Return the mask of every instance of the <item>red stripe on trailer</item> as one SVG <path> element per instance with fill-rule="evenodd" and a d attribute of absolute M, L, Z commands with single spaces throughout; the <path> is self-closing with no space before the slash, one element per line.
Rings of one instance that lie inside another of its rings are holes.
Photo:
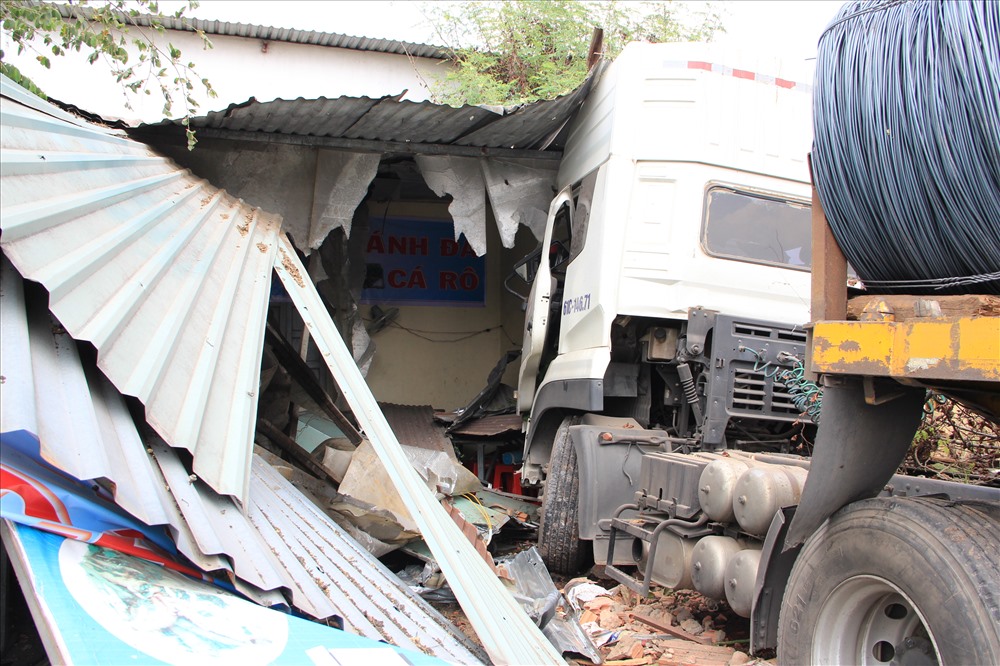
<path fill-rule="evenodd" d="M 811 89 L 810 85 L 767 75 L 762 75 L 746 70 L 732 68 L 703 61 L 685 61 L 688 69 L 712 72 L 720 75 L 733 77 L 765 84 L 773 84 L 780 88 L 791 90 L 795 89 L 806 91 Z M 684 66 L 684 61 L 678 61 L 670 64 L 674 66 Z"/>

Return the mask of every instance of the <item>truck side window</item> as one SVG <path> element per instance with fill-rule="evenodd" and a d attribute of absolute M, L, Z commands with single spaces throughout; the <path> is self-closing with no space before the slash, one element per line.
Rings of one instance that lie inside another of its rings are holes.
<path fill-rule="evenodd" d="M 811 215 L 810 206 L 802 202 L 715 186 L 709 189 L 706 196 L 705 216 L 701 240 L 706 251 L 710 255 L 809 271 L 811 264 Z"/>

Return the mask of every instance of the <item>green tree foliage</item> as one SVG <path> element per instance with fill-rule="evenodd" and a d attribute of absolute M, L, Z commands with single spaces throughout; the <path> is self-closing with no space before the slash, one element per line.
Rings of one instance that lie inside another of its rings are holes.
<path fill-rule="evenodd" d="M 0 73 L 9 78 L 16 83 L 42 99 L 47 101 L 47 95 L 29 78 L 23 75 L 16 67 L 9 63 L 2 61 L 3 51 L 0 51 Z"/>
<path fill-rule="evenodd" d="M 571 0 L 509 0 L 501 2 L 494 1 L 429 4 L 426 11 L 441 41 L 452 51 L 456 65 L 441 83 L 431 86 L 434 101 L 451 104 L 488 104 L 511 105 L 552 98 L 570 91 L 583 81 L 587 73 L 587 57 L 593 28 L 604 28 L 604 56 L 614 58 L 628 42 L 708 41 L 722 29 L 719 14 L 708 4 L 703 12 L 681 18 L 684 6 L 671 2 L 583 2 Z"/>
<path fill-rule="evenodd" d="M 51 68 L 51 57 L 79 53 L 91 64 L 103 59 L 109 66 L 112 74 L 128 94 L 161 95 L 164 101 L 163 114 L 168 117 L 172 114 L 176 99 L 180 99 L 189 150 L 196 144 L 195 132 L 189 126 L 190 115 L 199 105 L 194 96 L 195 86 L 201 86 L 211 98 L 217 96 L 208 79 L 199 77 L 192 62 L 184 60 L 179 48 L 156 38 L 165 34 L 164 19 L 155 0 L 115 0 L 90 4 L 87 0 L 78 0 L 70 4 L 57 4 L 27 0 L 1 0 L 0 5 L 0 21 L 3 31 L 17 47 L 18 53 L 29 52 L 46 68 Z M 9 63 L 1 62 L 4 74 L 17 74 L 15 80 L 37 94 L 38 88 Z M 171 16 L 181 20 L 185 12 L 197 8 L 197 2 L 189 2 Z M 206 49 L 213 46 L 204 31 L 196 30 Z"/>

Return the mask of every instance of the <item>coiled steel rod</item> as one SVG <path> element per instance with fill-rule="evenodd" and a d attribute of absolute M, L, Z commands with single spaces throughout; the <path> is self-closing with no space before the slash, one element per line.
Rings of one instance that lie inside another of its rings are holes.
<path fill-rule="evenodd" d="M 834 235 L 860 277 L 873 292 L 950 293 L 1000 293 L 1000 2 L 989 0 L 864 0 L 846 3 L 820 38 L 813 100 L 814 142 L 812 158 L 814 181 Z"/>

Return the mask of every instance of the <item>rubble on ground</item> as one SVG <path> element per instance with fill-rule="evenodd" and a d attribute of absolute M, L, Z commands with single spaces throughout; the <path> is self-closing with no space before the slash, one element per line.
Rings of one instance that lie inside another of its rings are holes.
<path fill-rule="evenodd" d="M 605 590 L 603 594 L 594 592 L 602 587 L 589 578 L 575 578 L 563 585 L 564 598 L 570 603 L 579 604 L 581 624 L 597 645 L 606 666 L 625 666 L 697 664 L 703 666 L 733 666 L 776 663 L 748 657 L 747 621 L 737 616 L 724 604 L 687 590 L 671 590 L 654 586 L 645 599 L 621 584 Z M 576 659 L 574 663 L 587 664 L 588 660 Z"/>

